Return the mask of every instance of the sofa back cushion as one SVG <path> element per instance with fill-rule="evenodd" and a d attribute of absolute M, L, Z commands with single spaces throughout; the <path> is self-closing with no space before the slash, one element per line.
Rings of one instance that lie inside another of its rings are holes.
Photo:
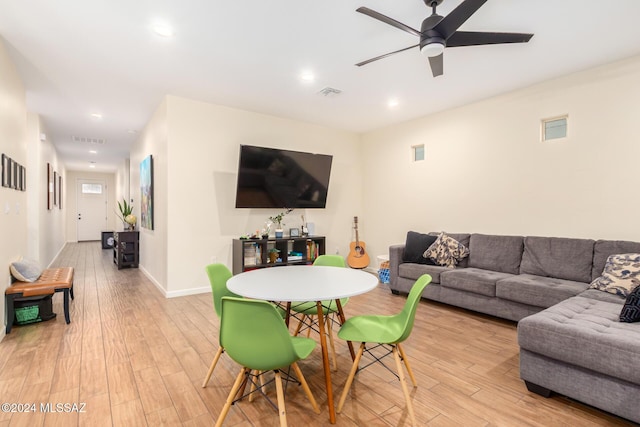
<path fill-rule="evenodd" d="M 603 272 L 607 259 L 610 255 L 628 253 L 640 253 L 640 243 L 637 242 L 625 241 L 597 240 L 594 245 L 593 264 L 591 276 L 592 281 L 601 276 Z"/>
<path fill-rule="evenodd" d="M 469 267 L 473 267 L 488 270 L 513 274 L 518 274 L 522 257 L 524 244 L 524 238 L 521 236 L 507 236 L 472 234 L 470 237 L 469 250 L 470 248 L 469 263 Z"/>
<path fill-rule="evenodd" d="M 594 240 L 588 239 L 545 237 L 529 237 L 524 238 L 524 251 L 520 269 L 520 273 L 578 281 L 587 283 L 591 281 L 591 275 L 593 258 Z"/>

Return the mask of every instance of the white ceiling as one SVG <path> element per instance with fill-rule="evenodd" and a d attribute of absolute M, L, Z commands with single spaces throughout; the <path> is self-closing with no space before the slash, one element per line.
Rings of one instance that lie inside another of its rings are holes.
<path fill-rule="evenodd" d="M 443 110 L 559 76 L 640 53 L 640 0 L 490 0 L 460 28 L 469 31 L 525 32 L 536 34 L 528 44 L 519 44 L 453 48 L 445 50 L 444 75 L 433 79 L 427 61 L 416 48 L 358 68 L 354 63 L 418 43 L 416 37 L 354 11 L 363 5 L 417 29 L 430 11 L 421 0 L 272 0 L 268 1 L 162 0 L 18 0 L 0 2 L 0 32 L 26 87 L 28 110 L 40 114 L 48 133 L 69 170 L 88 170 L 89 161 L 96 160 L 96 171 L 113 171 L 128 155 L 128 148 L 144 126 L 166 93 L 358 132 L 364 132 Z M 155 21 L 171 25 L 175 32 L 174 38 L 160 38 L 149 29 Z M 462 0 L 444 0 L 437 12 L 444 17 Z M 71 136 L 107 139 L 104 145 L 73 142 Z M 343 90 L 341 95 L 327 98 L 317 93 L 326 86 Z M 303 84 L 298 76 L 306 69 L 316 74 L 315 82 Z M 397 98 L 400 104 L 392 110 L 386 105 L 389 98 Z M 90 117 L 93 112 L 103 114 L 102 120 Z M 87 152 L 93 148 L 100 152 L 95 156 Z"/>

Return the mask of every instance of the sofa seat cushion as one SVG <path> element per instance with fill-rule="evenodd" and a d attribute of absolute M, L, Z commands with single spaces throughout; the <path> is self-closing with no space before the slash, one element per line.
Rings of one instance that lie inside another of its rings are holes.
<path fill-rule="evenodd" d="M 470 238 L 469 249 L 470 249 L 469 262 L 469 267 L 484 269 L 513 274 L 519 273 L 521 259 L 523 254 L 524 240 L 523 236 L 504 236 L 494 235 L 472 234 Z"/>
<path fill-rule="evenodd" d="M 588 288 L 589 284 L 581 282 L 539 276 L 528 274 L 522 274 L 501 280 L 496 285 L 496 296 L 503 299 L 545 308 L 551 306 L 580 293 Z"/>
<path fill-rule="evenodd" d="M 625 298 L 621 296 L 607 292 L 603 292 L 599 290 L 595 289 L 588 289 L 578 294 L 578 296 L 594 299 L 602 301 L 611 302 L 620 304 L 624 304 Z"/>
<path fill-rule="evenodd" d="M 416 280 L 425 273 L 431 275 L 432 279 L 431 284 L 440 284 L 440 274 L 445 271 L 449 271 L 452 269 L 445 267 L 441 266 L 429 265 L 413 263 L 401 263 L 398 268 L 398 275 L 401 277 L 413 280 Z"/>
<path fill-rule="evenodd" d="M 475 268 L 458 269 L 445 271 L 440 276 L 440 284 L 444 287 L 451 288 L 492 297 L 496 297 L 496 281 L 514 276 L 507 273 L 503 273 L 494 271 Z"/>
<path fill-rule="evenodd" d="M 614 303 L 576 296 L 521 320 L 518 325 L 518 341 L 521 348 L 551 358 L 598 372 L 636 384 L 640 383 L 640 325 L 620 322 L 619 317 L 622 305 Z"/>
<path fill-rule="evenodd" d="M 587 239 L 544 237 L 524 237 L 524 251 L 520 268 L 520 273 L 584 282 L 590 282 L 593 257 L 594 241 Z"/>

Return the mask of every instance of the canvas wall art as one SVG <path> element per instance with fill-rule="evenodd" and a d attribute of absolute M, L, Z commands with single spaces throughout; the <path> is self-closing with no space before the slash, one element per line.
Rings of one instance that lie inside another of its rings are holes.
<path fill-rule="evenodd" d="M 141 208 L 140 223 L 142 227 L 152 230 L 154 229 L 153 220 L 153 162 L 152 155 L 148 155 L 140 164 L 140 176 L 141 198 Z"/>

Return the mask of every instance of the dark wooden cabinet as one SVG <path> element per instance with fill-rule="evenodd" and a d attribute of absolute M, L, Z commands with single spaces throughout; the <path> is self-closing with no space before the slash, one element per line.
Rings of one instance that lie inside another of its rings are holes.
<path fill-rule="evenodd" d="M 233 275 L 249 270 L 257 268 L 266 268 L 275 266 L 309 264 L 313 262 L 317 256 L 325 254 L 325 237 L 321 236 L 315 236 L 311 237 L 293 237 L 277 239 L 233 239 Z M 271 260 L 269 254 L 272 249 L 278 249 L 276 261 Z"/>
<path fill-rule="evenodd" d="M 119 269 L 130 267 L 137 268 L 139 261 L 139 231 L 120 231 L 113 233 L 114 242 L 113 251 L 114 262 Z"/>

